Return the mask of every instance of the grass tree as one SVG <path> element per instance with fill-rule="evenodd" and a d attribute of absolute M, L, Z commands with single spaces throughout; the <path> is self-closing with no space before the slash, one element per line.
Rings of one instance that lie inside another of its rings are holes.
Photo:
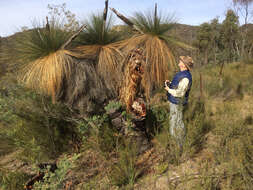
<path fill-rule="evenodd" d="M 157 6 L 155 6 L 155 11 L 149 11 L 145 13 L 140 12 L 136 12 L 133 17 L 129 19 L 118 13 L 115 9 L 111 9 L 117 16 L 130 26 L 136 31 L 131 38 L 127 39 L 127 45 L 125 49 L 127 52 L 137 47 L 143 48 L 145 53 L 146 58 L 146 62 L 144 76 L 143 85 L 145 89 L 146 96 L 148 99 L 153 88 L 164 85 L 162 84 L 168 76 L 170 70 L 174 70 L 176 63 L 174 55 L 174 51 L 176 47 L 189 48 L 193 48 L 186 44 L 181 42 L 175 38 L 170 35 L 170 31 L 174 28 L 175 24 L 173 17 L 169 15 L 163 16 L 161 12 L 157 14 Z"/>
<path fill-rule="evenodd" d="M 32 30 L 22 33 L 17 39 L 15 43 L 15 47 L 16 57 L 18 63 L 17 65 L 20 69 L 20 79 L 29 87 L 46 94 L 52 96 L 53 101 L 55 101 L 56 96 L 60 89 L 64 78 L 68 78 L 70 75 L 73 62 L 71 56 L 71 52 L 65 49 L 66 43 L 71 37 L 72 34 L 62 29 L 62 24 L 55 19 L 51 19 L 50 23 L 44 24 L 42 26 L 36 25 Z"/>
<path fill-rule="evenodd" d="M 77 109 L 82 112 L 92 112 L 96 103 L 101 103 L 107 96 L 105 89 L 95 70 L 92 60 L 87 59 L 83 59 L 83 55 L 70 50 L 73 46 L 73 39 L 84 29 L 85 25 L 84 25 L 76 32 L 69 32 L 63 28 L 65 27 L 56 20 L 51 20 L 51 22 L 39 27 L 38 26 L 29 31 L 21 33 L 15 41 L 15 51 L 17 56 L 15 61 L 19 74 L 19 79 L 25 83 L 25 85 L 41 93 L 51 96 L 53 101 L 60 100 Z M 105 93 L 101 95 L 102 91 Z"/>
<path fill-rule="evenodd" d="M 106 7 L 105 5 L 104 13 L 92 14 L 89 19 L 84 22 L 86 26 L 86 30 L 81 33 L 80 34 L 76 41 L 78 45 L 78 47 L 74 49 L 80 52 L 86 57 L 92 57 L 96 59 L 96 67 L 99 74 L 103 77 L 108 88 L 117 93 L 117 88 L 119 84 L 120 79 L 120 75 L 118 72 L 120 71 L 119 66 L 123 56 L 120 50 L 122 44 L 118 43 L 121 38 L 120 33 L 113 29 L 113 19 L 111 14 L 107 19 L 108 1 L 105 1 Z"/>

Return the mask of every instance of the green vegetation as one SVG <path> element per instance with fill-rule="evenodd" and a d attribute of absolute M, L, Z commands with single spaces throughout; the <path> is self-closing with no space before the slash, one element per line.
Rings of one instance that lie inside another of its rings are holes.
<path fill-rule="evenodd" d="M 16 84 L 16 82 L 6 77 L 1 82 L 0 97 L 1 107 L 0 114 L 1 121 L 0 125 L 2 129 L 1 134 L 3 143 L 10 143 L 2 150 L 9 149 L 11 145 L 22 150 L 19 157 L 28 162 L 35 163 L 47 160 L 50 158 L 56 158 L 62 150 L 69 149 L 68 142 L 71 138 L 71 133 L 73 133 L 72 124 L 66 117 L 71 112 L 61 104 L 52 104 L 49 99 L 41 96 L 21 86 Z"/>

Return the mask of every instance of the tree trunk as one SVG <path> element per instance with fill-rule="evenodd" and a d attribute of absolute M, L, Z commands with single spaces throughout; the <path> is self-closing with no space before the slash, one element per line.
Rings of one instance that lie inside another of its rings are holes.
<path fill-rule="evenodd" d="M 223 71 L 224 63 L 224 62 L 223 60 L 220 70 L 220 73 L 219 73 L 221 77 Z"/>
<path fill-rule="evenodd" d="M 106 26 L 106 22 L 108 10 L 108 0 L 105 0 L 105 6 L 103 14 L 103 22 L 102 37 L 102 41 L 104 39 L 104 35 Z"/>
<path fill-rule="evenodd" d="M 204 98 L 203 97 L 203 88 L 202 75 L 203 74 L 199 73 L 200 79 L 200 99 Z"/>
<path fill-rule="evenodd" d="M 205 65 L 208 64 L 208 49 L 206 49 L 205 52 L 204 59 L 204 63 Z"/>
<path fill-rule="evenodd" d="M 47 32 L 50 32 L 50 27 L 48 19 L 48 16 L 46 16 L 46 28 Z"/>

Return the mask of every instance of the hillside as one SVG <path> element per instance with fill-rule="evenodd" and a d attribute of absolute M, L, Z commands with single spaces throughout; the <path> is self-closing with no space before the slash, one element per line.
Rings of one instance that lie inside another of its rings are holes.
<path fill-rule="evenodd" d="M 64 177 L 62 183 L 67 182 L 70 189 L 117 189 L 116 185 L 120 184 L 120 189 L 131 188 L 131 183 L 135 189 L 237 189 L 250 189 L 252 170 L 253 126 L 252 77 L 253 65 L 241 63 L 232 63 L 225 66 L 223 74 L 219 76 L 220 67 L 208 65 L 193 72 L 194 83 L 190 101 L 190 107 L 186 114 L 188 131 L 187 141 L 182 156 L 178 155 L 177 149 L 170 138 L 167 129 L 168 125 L 165 118 L 168 106 L 163 100 L 164 92 L 158 93 L 150 106 L 154 117 L 160 117 L 157 124 L 158 130 L 151 139 L 151 147 L 140 155 L 129 154 L 130 149 L 119 149 L 121 157 L 115 157 L 116 150 L 108 152 L 114 139 L 108 127 L 104 132 L 105 136 L 100 136 L 101 140 L 97 139 L 96 133 L 92 134 L 80 150 L 71 149 L 65 159 L 63 155 L 56 160 L 62 160 L 63 165 L 59 165 L 59 176 Z M 8 148 L 9 152 L 1 153 L 1 170 L 0 181 L 5 184 L 18 184 L 17 179 L 21 181 L 34 174 L 29 164 L 24 159 L 24 153 L 20 154 L 20 150 Z M 1 101 L 12 96 L 12 88 L 1 81 Z M 4 127 L 9 124 L 1 121 L 1 147 L 7 146 L 6 143 L 12 143 L 11 139 L 3 137 L 6 131 Z M 199 73 L 202 73 L 203 96 L 198 102 L 200 95 L 200 88 Z M 73 158 L 73 152 L 79 152 L 79 158 Z M 34 151 L 37 146 L 30 145 Z M 102 122 L 97 117 L 96 122 Z M 30 129 L 24 126 L 23 130 Z M 9 171 L 6 175 L 3 171 Z M 5 114 L 5 119 L 9 116 Z M 31 130 L 30 135 L 34 135 Z M 15 137 L 18 139 L 23 137 Z"/>

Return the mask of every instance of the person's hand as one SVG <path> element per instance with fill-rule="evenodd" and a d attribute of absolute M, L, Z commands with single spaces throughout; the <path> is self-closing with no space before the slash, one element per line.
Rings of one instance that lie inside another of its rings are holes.
<path fill-rule="evenodd" d="M 169 89 L 168 84 L 171 82 L 169 80 L 165 80 L 165 86 L 164 87 L 167 92 Z"/>
<path fill-rule="evenodd" d="M 167 85 L 171 83 L 170 82 L 169 80 L 165 80 L 165 87 L 170 85 Z"/>

